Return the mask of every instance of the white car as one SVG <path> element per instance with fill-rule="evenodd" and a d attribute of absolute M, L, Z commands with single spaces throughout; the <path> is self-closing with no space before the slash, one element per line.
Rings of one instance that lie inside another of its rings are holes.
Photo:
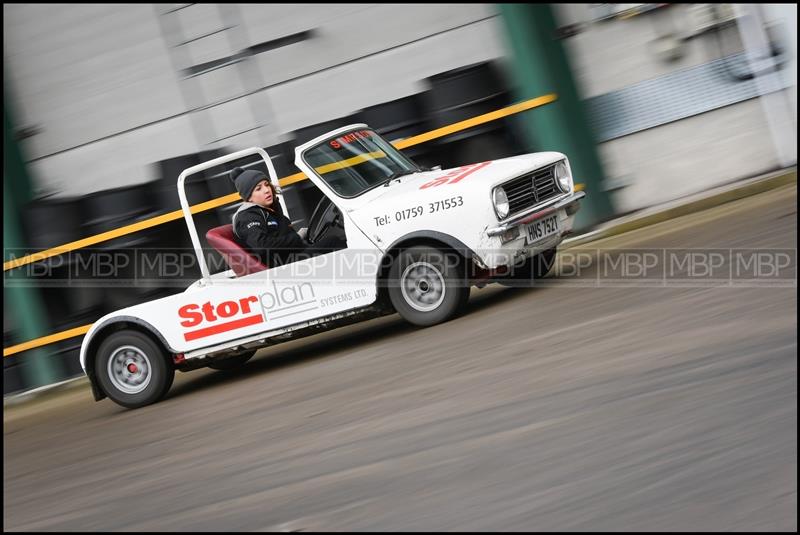
<path fill-rule="evenodd" d="M 575 192 L 569 163 L 563 153 L 543 152 L 478 163 L 447 170 L 422 169 L 366 125 L 356 124 L 327 133 L 296 148 L 295 164 L 325 194 L 310 220 L 307 238 L 312 242 L 331 231 L 346 238 L 346 248 L 268 269 L 238 245 L 228 225 L 210 230 L 206 236 L 232 269 L 210 275 L 184 190 L 184 180 L 195 173 L 254 154 L 263 157 L 273 184 L 279 184 L 269 156 L 260 147 L 244 150 L 183 170 L 178 180 L 178 195 L 203 277 L 181 293 L 112 312 L 94 323 L 82 342 L 80 362 L 91 383 L 96 401 L 108 397 L 122 406 L 136 408 L 160 400 L 170 388 L 176 369 L 184 371 L 205 366 L 223 370 L 241 365 L 260 348 L 396 311 L 413 325 L 428 326 L 451 319 L 466 303 L 471 286 L 498 280 L 511 284 L 543 276 L 551 267 L 557 245 L 571 231 L 583 192 Z"/>

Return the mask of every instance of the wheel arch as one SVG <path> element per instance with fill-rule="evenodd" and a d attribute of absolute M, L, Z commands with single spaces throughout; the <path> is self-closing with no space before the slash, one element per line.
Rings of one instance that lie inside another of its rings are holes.
<path fill-rule="evenodd" d="M 104 322 L 95 330 L 86 347 L 84 363 L 84 369 L 89 380 L 95 401 L 100 401 L 107 396 L 98 383 L 95 369 L 96 353 L 103 341 L 113 334 L 126 329 L 140 332 L 151 338 L 153 342 L 163 348 L 166 353 L 175 354 L 175 350 L 171 348 L 161 333 L 150 324 L 142 319 L 131 316 L 117 316 Z M 167 364 L 173 366 L 171 361 Z"/>
<path fill-rule="evenodd" d="M 427 230 L 409 233 L 397 239 L 386 249 L 381 261 L 377 276 L 378 299 L 388 303 L 387 287 L 386 283 L 392 263 L 402 249 L 418 245 L 427 245 L 455 252 L 461 256 L 465 261 L 471 261 L 478 256 L 472 249 L 456 238 L 448 234 Z"/>

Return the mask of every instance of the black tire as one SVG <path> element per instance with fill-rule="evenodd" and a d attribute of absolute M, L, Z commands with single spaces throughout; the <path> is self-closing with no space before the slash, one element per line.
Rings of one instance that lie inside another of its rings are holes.
<path fill-rule="evenodd" d="M 218 359 L 211 362 L 207 367 L 214 369 L 214 370 L 227 371 L 233 370 L 241 367 L 255 355 L 256 350 L 252 350 L 235 356 L 222 359 Z"/>
<path fill-rule="evenodd" d="M 394 308 L 406 321 L 419 326 L 431 326 L 452 318 L 462 310 L 468 300 L 470 288 L 465 279 L 463 260 L 452 251 L 448 252 L 428 246 L 414 246 L 400 252 L 390 268 L 388 282 L 388 294 Z"/>
<path fill-rule="evenodd" d="M 95 366 L 95 374 L 100 387 L 110 399 L 122 406 L 129 408 L 138 408 L 158 401 L 167 393 L 174 379 L 174 368 L 163 348 L 147 335 L 138 331 L 125 330 L 114 333 L 101 343 L 96 355 Z"/>
<path fill-rule="evenodd" d="M 533 256 L 529 257 L 522 263 L 512 267 L 512 271 L 507 274 L 496 278 L 495 280 L 504 286 L 515 287 L 525 287 L 527 288 L 535 286 L 537 280 L 544 278 L 551 270 L 555 262 L 557 249 L 553 248 Z"/>

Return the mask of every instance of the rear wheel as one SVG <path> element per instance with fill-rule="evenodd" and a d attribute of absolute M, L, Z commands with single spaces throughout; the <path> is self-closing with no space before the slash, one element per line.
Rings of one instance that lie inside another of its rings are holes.
<path fill-rule="evenodd" d="M 245 353 L 222 359 L 212 361 L 208 366 L 213 369 L 223 371 L 227 371 L 236 369 L 242 366 L 253 357 L 257 350 L 253 350 Z"/>
<path fill-rule="evenodd" d="M 403 318 L 413 324 L 421 326 L 430 326 L 451 319 L 462 309 L 468 300 L 470 288 L 465 279 L 463 261 L 457 254 L 426 246 L 414 246 L 400 252 L 390 268 L 388 293 L 393 306 Z"/>
<path fill-rule="evenodd" d="M 164 349 L 144 333 L 132 330 L 125 330 L 114 333 L 101 343 L 97 353 L 95 364 L 95 372 L 98 383 L 107 396 L 118 404 L 128 408 L 138 408 L 158 401 L 165 395 L 171 386 L 174 378 L 174 369 Z"/>

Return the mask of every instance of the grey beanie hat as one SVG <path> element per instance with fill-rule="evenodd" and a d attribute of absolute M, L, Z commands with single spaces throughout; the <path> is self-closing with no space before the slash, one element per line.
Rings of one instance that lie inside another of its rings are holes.
<path fill-rule="evenodd" d="M 244 170 L 238 166 L 231 171 L 231 179 L 234 183 L 237 190 L 243 200 L 247 202 L 256 186 L 261 180 L 268 180 L 266 175 L 262 172 L 254 170 Z"/>

